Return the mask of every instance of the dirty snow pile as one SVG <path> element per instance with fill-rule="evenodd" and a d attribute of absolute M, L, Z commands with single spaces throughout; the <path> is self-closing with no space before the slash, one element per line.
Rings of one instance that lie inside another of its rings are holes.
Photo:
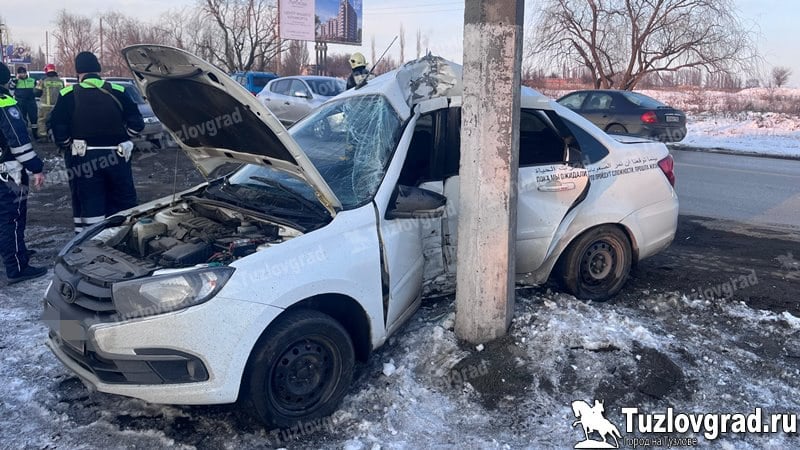
<path fill-rule="evenodd" d="M 586 303 L 569 296 L 541 290 L 520 290 L 510 336 L 478 347 L 458 343 L 453 331 L 453 301 L 449 298 L 427 302 L 403 329 L 356 371 L 356 380 L 341 407 L 332 417 L 286 430 L 265 430 L 245 413 L 231 406 L 185 407 L 150 405 L 144 402 L 87 391 L 42 345 L 46 331 L 38 321 L 40 298 L 48 282 L 40 281 L 4 289 L 0 294 L 0 438 L 5 448 L 248 448 L 260 447 L 373 449 L 378 448 L 423 448 L 432 444 L 440 448 L 570 448 L 584 437 L 580 428 L 571 426 L 575 418 L 569 405 L 575 400 L 604 401 L 606 417 L 627 437 L 621 407 L 638 407 L 641 411 L 664 412 L 669 406 L 682 413 L 738 412 L 746 414 L 761 406 L 767 412 L 799 412 L 800 362 L 800 320 L 790 315 L 756 311 L 738 303 L 695 301 L 677 293 L 642 293 L 639 303 Z M 779 435 L 722 435 L 723 448 L 792 448 L 790 437 Z M 695 434 L 701 446 L 718 446 Z"/>

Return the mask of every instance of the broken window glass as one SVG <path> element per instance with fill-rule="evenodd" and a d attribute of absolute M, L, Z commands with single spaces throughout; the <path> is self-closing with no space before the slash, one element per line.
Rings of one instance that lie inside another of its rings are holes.
<path fill-rule="evenodd" d="M 402 133 L 402 124 L 400 118 L 387 99 L 381 95 L 365 95 L 346 98 L 326 104 L 290 129 L 292 135 L 339 199 L 345 209 L 359 206 L 371 200 L 383 179 L 386 169 Z"/>

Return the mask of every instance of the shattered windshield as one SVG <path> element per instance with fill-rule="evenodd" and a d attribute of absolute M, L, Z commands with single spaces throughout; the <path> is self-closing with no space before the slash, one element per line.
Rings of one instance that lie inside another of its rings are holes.
<path fill-rule="evenodd" d="M 386 98 L 380 95 L 367 95 L 347 98 L 325 104 L 291 128 L 291 134 L 328 184 L 345 209 L 352 209 L 372 200 L 383 178 L 390 159 L 402 133 L 402 122 Z M 277 182 L 308 200 L 315 199 L 314 191 L 304 182 L 288 174 L 264 166 L 248 165 L 229 178 L 230 184 L 268 184 L 269 179 Z"/>

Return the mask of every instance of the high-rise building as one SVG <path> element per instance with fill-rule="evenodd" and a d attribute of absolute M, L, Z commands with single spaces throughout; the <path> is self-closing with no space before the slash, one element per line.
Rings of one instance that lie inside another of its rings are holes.
<path fill-rule="evenodd" d="M 344 41 L 355 42 L 358 40 L 358 19 L 356 11 L 349 0 L 341 0 L 340 2 L 337 19 L 338 23 L 338 27 L 336 35 L 337 38 Z"/>

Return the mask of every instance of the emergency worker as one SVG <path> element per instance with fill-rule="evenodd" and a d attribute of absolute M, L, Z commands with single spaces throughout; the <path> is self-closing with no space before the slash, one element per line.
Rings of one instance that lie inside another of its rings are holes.
<path fill-rule="evenodd" d="M 47 139 L 47 127 L 46 122 L 48 116 L 52 110 L 60 94 L 60 90 L 66 86 L 59 76 L 54 64 L 48 64 L 44 66 L 45 78 L 39 81 L 36 88 L 36 95 L 40 97 L 40 103 L 38 113 L 38 120 L 37 124 L 38 132 L 37 138 L 42 139 Z"/>
<path fill-rule="evenodd" d="M 352 54 L 349 61 L 352 69 L 352 71 L 347 81 L 346 89 L 350 89 L 360 85 L 369 76 L 369 72 L 366 68 L 367 63 L 363 54 L 357 52 Z"/>
<path fill-rule="evenodd" d="M 43 163 L 33 149 L 25 121 L 15 99 L 11 97 L 6 87 L 10 77 L 10 69 L 4 64 L 0 62 L 0 252 L 5 267 L 8 283 L 12 284 L 39 277 L 47 273 L 47 268 L 29 266 L 29 254 L 24 241 L 27 212 L 28 180 L 27 170 L 33 173 L 34 187 L 39 188 L 44 184 Z"/>
<path fill-rule="evenodd" d="M 122 86 L 104 81 L 99 75 L 101 68 L 96 56 L 90 52 L 80 52 L 74 60 L 80 83 L 63 88 L 51 114 L 49 123 L 55 142 L 64 152 L 65 164 L 69 174 L 75 232 L 79 233 L 87 227 L 102 221 L 108 216 L 137 205 L 137 198 L 132 175 L 130 160 L 134 145 L 129 139 L 143 130 L 144 122 L 138 108 Z"/>
<path fill-rule="evenodd" d="M 37 135 L 37 107 L 35 93 L 35 79 L 30 77 L 25 67 L 19 66 L 17 69 L 17 78 L 14 90 L 14 96 L 18 104 L 17 107 L 22 113 L 24 119 L 31 128 L 33 137 Z"/>

